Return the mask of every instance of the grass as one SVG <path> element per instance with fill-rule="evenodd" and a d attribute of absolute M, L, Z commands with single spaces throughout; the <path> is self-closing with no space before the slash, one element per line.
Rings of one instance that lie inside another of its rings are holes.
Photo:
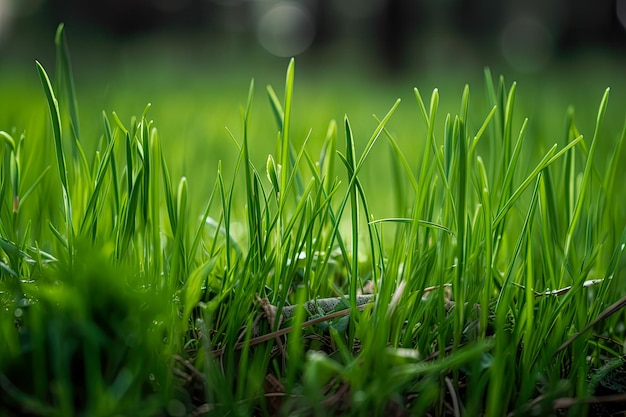
<path fill-rule="evenodd" d="M 392 102 L 365 137 L 346 115 L 341 122 L 329 121 L 321 144 L 294 135 L 295 61 L 288 65 L 283 93 L 266 88 L 270 111 L 264 123 L 275 138 L 275 151 L 260 158 L 252 116 L 257 88 L 251 82 L 239 132 L 228 131 L 237 156 L 217 165 L 214 183 L 205 183 L 200 197 L 191 195 L 188 179 L 171 175 L 169 155 L 148 108 L 126 123 L 119 114 L 103 112 L 97 146 L 82 133 L 73 76 L 62 25 L 56 35 L 57 63 L 54 79 L 39 62 L 36 66 L 48 111 L 48 122 L 36 119 L 31 130 L 7 127 L 2 133 L 0 199 L 0 336 L 1 415 L 239 415 L 603 415 L 625 409 L 623 294 L 623 253 L 626 237 L 621 179 L 625 128 L 605 121 L 610 90 L 602 94 L 592 130 L 580 133 L 572 110 L 550 127 L 553 140 L 547 142 L 517 110 L 517 85 L 485 73 L 485 91 L 476 106 L 468 86 L 463 90 L 458 112 L 441 111 L 438 89 L 428 96 L 414 89 L 414 131 L 408 138 L 399 138 L 392 126 L 395 113 L 408 103 Z M 382 175 L 386 183 L 363 180 Z"/>

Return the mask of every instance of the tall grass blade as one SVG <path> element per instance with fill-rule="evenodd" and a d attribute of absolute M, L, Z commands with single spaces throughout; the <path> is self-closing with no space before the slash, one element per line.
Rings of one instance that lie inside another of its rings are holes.
<path fill-rule="evenodd" d="M 282 140 L 280 149 L 281 161 L 281 190 L 283 190 L 283 196 L 280 200 L 284 200 L 287 186 L 287 179 L 290 172 L 289 162 L 290 134 L 291 117 L 295 67 L 295 60 L 292 58 L 289 63 L 287 70 L 285 85 L 284 110 L 284 116 L 281 134 L 281 138 Z"/>
<path fill-rule="evenodd" d="M 574 235 L 574 231 L 580 220 L 582 210 L 588 190 L 591 185 L 591 174 L 593 166 L 593 162 L 598 142 L 599 131 L 605 114 L 609 96 L 610 89 L 607 88 L 603 96 L 598 110 L 594 133 L 587 158 L 580 187 L 580 192 L 576 200 L 574 208 L 573 215 L 568 227 L 564 248 L 564 261 L 561 270 L 561 282 L 565 272 L 565 264 L 570 253 L 571 245 Z"/>
<path fill-rule="evenodd" d="M 58 102 L 46 71 L 40 63 L 36 60 L 36 65 L 44 91 L 47 100 L 52 127 L 57 161 L 57 166 L 61 182 L 63 195 L 65 220 L 66 224 L 68 256 L 71 264 L 73 253 L 73 239 L 74 233 L 72 207 L 68 181 L 68 176 L 63 147 L 60 112 Z"/>

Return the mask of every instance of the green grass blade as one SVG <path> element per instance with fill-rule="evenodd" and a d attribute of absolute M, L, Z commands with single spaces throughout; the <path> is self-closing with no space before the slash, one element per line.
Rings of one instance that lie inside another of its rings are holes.
<path fill-rule="evenodd" d="M 67 40 L 65 34 L 64 24 L 60 24 L 57 29 L 55 38 L 57 70 L 57 91 L 64 91 L 67 99 L 70 118 L 70 126 L 74 139 L 74 145 L 80 143 L 80 135 L 78 107 L 75 90 L 75 85 Z"/>
<path fill-rule="evenodd" d="M 34 192 L 37 187 L 42 181 L 48 172 L 51 167 L 52 166 L 48 165 L 42 171 L 39 175 L 33 182 L 29 188 L 25 191 L 22 194 L 19 201 L 20 206 L 25 205 L 26 201 L 28 201 L 30 195 Z"/>
<path fill-rule="evenodd" d="M 320 172 L 324 185 L 324 189 L 327 195 L 330 193 L 335 176 L 334 177 L 334 172 L 336 149 L 337 125 L 333 119 L 329 124 L 328 128 L 320 156 Z"/>
<path fill-rule="evenodd" d="M 346 161 L 348 172 L 348 176 L 350 179 L 350 187 L 348 191 L 350 195 L 352 242 L 352 260 L 350 266 L 350 290 L 349 294 L 352 306 L 356 306 L 356 297 L 359 277 L 358 276 L 359 232 L 359 208 L 356 185 L 356 161 L 354 141 L 352 132 L 348 118 L 345 115 L 344 122 L 346 141 Z"/>
<path fill-rule="evenodd" d="M 117 251 L 117 258 L 120 259 L 127 254 L 128 249 L 131 242 L 131 238 L 134 234 L 137 214 L 137 208 L 139 203 L 140 189 L 139 183 L 140 183 L 142 179 L 143 171 L 140 170 L 135 179 L 133 187 L 129 192 L 127 203 L 123 211 L 124 215 L 123 222 L 120 229 L 120 238 L 118 246 L 116 247 Z"/>
<path fill-rule="evenodd" d="M 161 168 L 163 179 L 164 188 L 165 196 L 165 202 L 167 210 L 170 226 L 173 234 L 175 234 L 177 229 L 177 213 L 175 209 L 175 202 L 174 195 L 172 189 L 171 179 L 167 165 L 165 160 L 165 156 L 162 152 L 161 164 Z M 132 176 L 129 180 L 130 185 L 129 192 L 132 188 Z M 133 173 L 128 173 L 129 177 Z"/>
<path fill-rule="evenodd" d="M 55 96 L 51 83 L 45 70 L 41 64 L 36 61 L 37 68 L 46 97 L 49 109 L 49 112 L 52 124 L 53 134 L 57 159 L 57 165 L 62 185 L 66 193 L 69 188 L 68 183 L 68 177 L 65 159 L 63 150 L 62 141 L 61 122 L 58 102 Z"/>
<path fill-rule="evenodd" d="M 47 100 L 54 138 L 57 161 L 57 166 L 61 182 L 63 194 L 65 220 L 67 232 L 67 242 L 68 254 L 71 265 L 73 254 L 73 241 L 74 231 L 71 199 L 68 181 L 68 176 L 63 147 L 60 113 L 58 103 L 48 76 L 42 65 L 36 60 L 36 65 Z"/>
<path fill-rule="evenodd" d="M 60 24 L 57 29 L 55 38 L 56 54 L 56 64 L 57 68 L 56 75 L 56 90 L 62 103 L 67 101 L 67 108 L 69 115 L 70 130 L 72 137 L 72 153 L 73 159 L 79 163 L 75 168 L 78 172 L 82 172 L 89 176 L 89 167 L 86 156 L 80 141 L 80 128 L 78 108 L 74 79 L 67 40 L 65 34 L 64 24 Z M 90 178 L 89 183 L 92 183 Z"/>
<path fill-rule="evenodd" d="M 403 153 L 394 137 L 391 135 L 387 129 L 382 130 L 392 147 L 393 155 L 400 160 L 406 176 L 408 177 L 414 191 L 417 195 L 419 187 L 418 183 L 408 161 Z M 379 124 L 380 120 L 376 119 Z"/>
<path fill-rule="evenodd" d="M 532 183 L 533 179 L 544 169 L 553 163 L 574 146 L 582 139 L 582 135 L 575 140 L 569 143 L 567 146 L 557 153 L 555 153 L 557 145 L 556 144 L 549 150 L 541 161 L 511 195 L 501 209 L 499 209 L 493 221 L 494 228 L 499 225 L 508 211 L 526 188 Z"/>
<path fill-rule="evenodd" d="M 370 137 L 366 146 L 355 167 L 354 177 L 356 180 L 356 175 L 358 174 L 364 163 L 367 157 L 371 151 L 378 138 L 389 121 L 401 103 L 401 99 L 397 99 L 393 105 L 387 113 L 383 118 L 381 122 L 379 122 L 376 128 Z"/>
<path fill-rule="evenodd" d="M 268 96 L 273 114 L 275 118 L 279 132 L 283 132 L 284 114 L 282 107 L 278 98 L 273 88 L 268 85 L 266 89 L 267 89 Z"/>
<path fill-rule="evenodd" d="M 216 256 L 208 260 L 196 268 L 192 271 L 184 286 L 184 298 L 182 320 L 184 326 L 187 324 L 191 316 L 192 312 L 196 307 L 201 298 L 203 288 L 206 284 L 207 278 L 214 268 L 218 259 Z"/>
<path fill-rule="evenodd" d="M 426 173 L 429 166 L 431 148 L 434 148 L 434 127 L 439 101 L 438 89 L 434 89 L 431 97 L 430 108 L 427 121 L 427 132 L 426 145 L 422 160 L 422 168 L 418 179 L 424 183 L 428 182 L 426 178 Z M 426 109 L 422 109 L 423 105 L 416 91 L 416 97 L 418 97 L 418 102 L 424 114 Z"/>
<path fill-rule="evenodd" d="M 514 105 L 517 85 L 514 81 L 507 95 L 506 104 L 504 108 L 504 123 L 503 127 L 504 131 L 504 135 L 503 139 L 504 143 L 504 156 L 503 161 L 505 167 L 509 165 L 510 158 L 512 157 L 511 154 L 512 130 L 514 113 Z"/>
<path fill-rule="evenodd" d="M 142 194 L 143 198 L 141 202 L 141 211 L 144 221 L 147 221 L 149 209 L 149 193 L 152 174 L 151 160 L 150 155 L 151 127 L 145 117 L 142 121 L 141 138 L 141 148 L 143 151 L 142 157 L 143 180 L 143 187 Z"/>
<path fill-rule="evenodd" d="M 115 143 L 114 138 L 110 136 L 110 129 L 108 120 L 105 114 L 104 118 L 105 128 L 105 132 L 108 132 L 107 135 L 108 142 L 107 147 L 102 157 L 98 166 L 98 170 L 96 175 L 94 187 L 85 210 L 85 214 L 79 230 L 81 234 L 84 233 L 87 228 L 92 226 L 88 223 L 96 220 L 98 213 L 96 209 L 98 202 L 98 200 L 101 196 L 101 191 L 107 170 L 109 166 Z"/>
<path fill-rule="evenodd" d="M 622 152 L 623 145 L 626 140 L 626 120 L 625 122 L 621 134 L 615 146 L 615 148 L 611 155 L 606 174 L 603 181 L 603 187 L 605 191 L 608 195 L 613 195 L 617 168 L 620 162 L 620 159 Z"/>
<path fill-rule="evenodd" d="M 456 302 L 463 307 L 466 298 L 464 277 L 466 252 L 466 244 L 467 186 L 468 171 L 467 162 L 467 146 L 466 123 L 468 111 L 469 99 L 469 89 L 466 85 L 463 95 L 460 114 L 463 115 L 461 119 L 455 119 L 455 125 L 458 124 L 458 135 L 456 138 L 458 149 L 458 178 L 459 182 L 458 191 L 458 198 L 456 204 L 457 211 L 456 215 L 457 225 L 457 252 L 456 257 L 457 261 L 455 278 L 453 286 Z M 460 308 L 455 316 L 455 347 L 458 346 L 464 322 L 464 309 Z"/>
<path fill-rule="evenodd" d="M 483 123 L 474 137 L 471 146 L 469 154 L 471 158 L 474 153 L 478 143 L 486 130 L 497 111 L 497 107 L 494 106 L 485 119 Z"/>
<path fill-rule="evenodd" d="M 289 164 L 290 132 L 293 90 L 294 84 L 295 60 L 292 58 L 289 63 L 287 70 L 285 85 L 284 112 L 283 128 L 281 132 L 282 139 L 280 151 L 281 159 L 281 189 L 283 192 L 281 200 L 284 200 L 287 187 L 287 181 L 290 170 Z"/>
<path fill-rule="evenodd" d="M 429 118 L 428 113 L 424 104 L 424 102 L 418 89 L 414 87 L 414 94 L 416 98 L 420 111 L 426 125 L 428 126 L 429 124 Z M 434 94 L 437 89 L 436 88 L 433 92 L 433 94 Z"/>
<path fill-rule="evenodd" d="M 252 257 L 252 267 L 253 273 L 257 272 L 261 265 L 261 260 L 263 257 L 263 230 L 259 197 L 255 183 L 254 168 L 250 159 L 250 155 L 248 135 L 252 103 L 254 92 L 254 80 L 251 80 L 248 93 L 247 102 L 243 118 L 243 122 L 244 128 L 242 154 L 244 165 L 246 192 L 248 208 L 248 235 L 251 240 L 251 252 L 257 253 L 257 256 Z M 281 183 L 281 187 L 279 191 L 279 196 L 282 197 L 285 184 Z"/>
<path fill-rule="evenodd" d="M 565 255 L 563 264 L 561 270 L 561 280 L 565 272 L 565 263 L 570 252 L 571 243 L 574 235 L 574 231 L 578 224 L 581 216 L 583 206 L 585 203 L 585 198 L 590 185 L 591 178 L 590 178 L 593 166 L 593 161 L 597 146 L 600 127 L 604 118 L 608 101 L 610 89 L 607 88 L 603 96 L 598 110 L 593 138 L 591 144 L 587 158 L 580 187 L 580 191 L 574 207 L 574 213 L 568 228 L 566 235 L 564 250 Z"/>

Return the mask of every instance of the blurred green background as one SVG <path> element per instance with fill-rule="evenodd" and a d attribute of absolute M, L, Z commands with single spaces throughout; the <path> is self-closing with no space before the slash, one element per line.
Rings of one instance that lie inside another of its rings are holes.
<path fill-rule="evenodd" d="M 549 145 L 563 140 L 563 122 L 568 105 L 574 106 L 580 132 L 591 138 L 598 103 L 605 87 L 613 88 L 607 116 L 607 151 L 621 130 L 626 106 L 626 0 L 529 2 L 484 0 L 288 0 L 118 0 L 102 1 L 60 0 L 0 0 L 0 129 L 26 131 L 28 136 L 43 136 L 41 120 L 48 122 L 43 93 L 34 65 L 35 58 L 54 74 L 54 35 L 57 24 L 64 21 L 74 68 L 84 143 L 88 156 L 102 134 L 101 110 L 115 111 L 124 122 L 141 113 L 148 102 L 153 105 L 149 115 L 155 120 L 174 179 L 184 174 L 190 181 L 192 207 L 200 207 L 215 179 L 218 161 L 222 160 L 226 178 L 232 172 L 237 150 L 224 127 L 228 127 L 240 141 L 242 129 L 240 108 L 245 102 L 249 82 L 254 77 L 256 85 L 252 119 L 253 162 L 263 172 L 267 155 L 275 152 L 277 131 L 264 87 L 270 83 L 281 97 L 288 58 L 296 55 L 296 82 L 292 139 L 299 145 L 311 130 L 309 146 L 314 156 L 319 149 L 331 118 L 341 123 L 345 113 L 350 119 L 359 151 L 377 125 L 371 114 L 382 117 L 398 97 L 404 101 L 388 126 L 411 161 L 417 163 L 425 131 L 412 90 L 416 86 L 427 100 L 433 88 L 439 88 L 441 100 L 438 130 L 442 129 L 445 114 L 458 112 L 463 85 L 470 83 L 474 133 L 490 109 L 484 104 L 483 68 L 490 67 L 494 76 L 504 74 L 507 84 L 518 81 L 518 115 L 530 118 L 527 146 L 538 156 Z M 391 181 L 391 154 L 381 142 L 362 173 L 364 183 L 380 191 Z M 375 216 L 382 217 L 395 214 L 383 193 Z"/>

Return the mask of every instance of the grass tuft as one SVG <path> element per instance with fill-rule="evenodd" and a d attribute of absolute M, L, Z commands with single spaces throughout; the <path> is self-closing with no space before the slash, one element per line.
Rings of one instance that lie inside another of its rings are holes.
<path fill-rule="evenodd" d="M 411 136 L 400 141 L 393 126 L 400 99 L 377 121 L 368 139 L 346 114 L 340 129 L 334 120 L 301 134 L 293 122 L 299 118 L 295 92 L 295 60 L 287 65 L 283 101 L 270 85 L 266 89 L 276 129 L 268 133 L 277 139 L 275 153 L 258 158 L 256 125 L 252 123 L 255 83 L 251 81 L 242 115 L 242 137 L 227 130 L 238 157 L 217 165 L 214 180 L 202 183 L 203 203 L 198 205 L 192 176 L 172 176 L 171 157 L 146 106 L 142 114 L 125 122 L 118 114 L 102 112 L 101 135 L 95 139 L 80 131 L 78 105 L 63 25 L 56 34 L 57 71 L 54 85 L 41 63 L 36 63 L 51 121 L 44 128 L 19 134 L 15 128 L 0 131 L 0 325 L 0 410 L 2 415 L 55 416 L 92 415 L 312 415 L 599 415 L 624 411 L 624 304 L 623 255 L 626 237 L 619 182 L 626 125 L 617 128 L 606 121 L 609 90 L 601 97 L 591 142 L 584 140 L 571 110 L 566 113 L 564 129 L 553 133 L 565 139 L 555 144 L 537 136 L 531 119 L 519 114 L 518 87 L 485 71 L 485 107 L 464 87 L 458 114 L 443 113 L 443 99 L 435 88 L 428 101 L 414 88 L 415 103 L 407 105 L 418 120 Z M 385 188 L 373 188 L 368 175 L 389 169 L 392 180 Z M 376 217 L 381 198 L 396 211 L 389 217 Z M 89 139 L 96 147 L 92 155 L 82 149 Z"/>

